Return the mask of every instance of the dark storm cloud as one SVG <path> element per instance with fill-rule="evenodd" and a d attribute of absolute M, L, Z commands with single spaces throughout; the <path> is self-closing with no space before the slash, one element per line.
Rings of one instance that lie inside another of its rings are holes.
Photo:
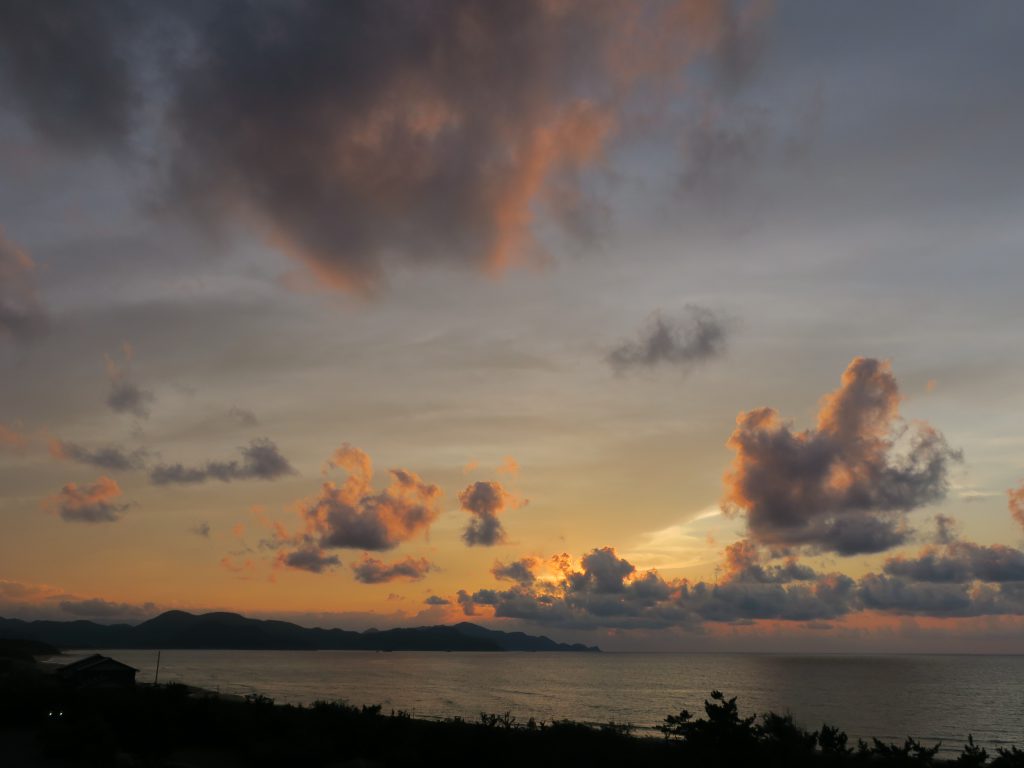
<path fill-rule="evenodd" d="M 664 364 L 685 368 L 718 357 L 724 350 L 727 332 L 723 322 L 711 309 L 692 305 L 687 307 L 681 317 L 671 319 L 660 312 L 655 313 L 647 326 L 636 340 L 623 343 L 608 354 L 607 360 L 614 369 L 621 372 L 634 368 L 649 368 Z"/>
<path fill-rule="evenodd" d="M 305 547 L 282 555 L 282 562 L 290 567 L 318 574 L 330 569 L 341 565 L 340 559 L 334 555 L 328 555 L 316 547 Z"/>
<path fill-rule="evenodd" d="M 386 563 L 377 559 L 365 556 L 362 560 L 351 567 L 357 581 L 368 584 L 386 583 L 399 579 L 404 579 L 414 581 L 422 580 L 434 567 L 427 559 L 410 557 L 391 563 Z"/>
<path fill-rule="evenodd" d="M 47 314 L 38 296 L 35 281 L 35 264 L 26 251 L 6 237 L 4 230 L 0 226 L 0 339 L 7 338 L 20 343 L 29 341 L 44 331 L 48 325 Z"/>
<path fill-rule="evenodd" d="M 45 505 L 67 522 L 97 523 L 114 522 L 120 519 L 121 515 L 131 505 L 115 501 L 123 494 L 115 480 L 105 476 L 100 476 L 95 483 L 82 485 L 72 482 L 63 486 L 60 492 L 46 500 Z"/>
<path fill-rule="evenodd" d="M 507 580 L 514 581 L 524 586 L 528 586 L 534 583 L 536 578 L 533 569 L 536 565 L 536 560 L 533 558 L 522 558 L 522 559 L 506 564 L 497 560 L 491 570 L 492 575 L 499 580 Z"/>
<path fill-rule="evenodd" d="M 294 469 L 272 441 L 266 438 L 252 439 L 249 445 L 240 449 L 243 461 L 212 461 L 200 466 L 187 467 L 182 464 L 160 464 L 153 467 L 150 473 L 150 482 L 157 485 L 174 484 L 194 484 L 214 480 L 229 482 L 236 480 L 256 479 L 269 480 L 296 473 Z"/>
<path fill-rule="evenodd" d="M 479 481 L 471 484 L 460 493 L 458 498 L 463 509 L 473 517 L 461 536 L 468 546 L 492 546 L 506 542 L 506 533 L 499 517 L 507 508 L 513 505 L 512 497 L 506 492 L 500 483 L 492 481 Z"/>
<path fill-rule="evenodd" d="M 535 234 L 538 211 L 572 232 L 591 231 L 591 195 L 582 191 L 581 176 L 602 163 L 609 145 L 627 123 L 635 129 L 633 93 L 656 99 L 674 91 L 688 63 L 703 57 L 731 84 L 750 71 L 758 16 L 748 4 L 717 0 L 704 2 L 446 1 L 415 6 L 393 0 L 165 4 L 86 1 L 82 3 L 11 2 L 0 13 L 0 86 L 40 134 L 58 145 L 86 148 L 128 146 L 146 114 L 150 141 L 160 141 L 170 205 L 211 226 L 228 214 L 243 217 L 279 248 L 306 264 L 316 281 L 365 293 L 380 285 L 387 260 L 460 263 L 494 273 L 514 264 L 548 257 Z"/>
<path fill-rule="evenodd" d="M 113 471 L 123 471 L 144 469 L 149 453 L 144 449 L 129 450 L 117 445 L 109 445 L 91 449 L 72 442 L 55 439 L 50 441 L 49 449 L 51 454 L 54 458 L 72 461 Z"/>
<path fill-rule="evenodd" d="M 372 462 L 367 454 L 359 449 L 346 444 L 335 451 L 328 463 L 328 467 L 345 469 L 349 474 L 342 486 L 325 481 L 317 498 L 302 503 L 301 513 L 307 530 L 292 538 L 282 534 L 274 546 L 285 546 L 299 542 L 300 546 L 307 546 L 311 543 L 320 548 L 349 548 L 376 551 L 390 550 L 402 542 L 427 531 L 439 513 L 438 504 L 441 494 L 440 487 L 423 481 L 414 473 L 404 469 L 392 469 L 390 486 L 381 491 L 374 491 Z"/>
<path fill-rule="evenodd" d="M 56 144 L 77 149 L 110 148 L 119 146 L 128 134 L 137 102 L 136 86 L 132 81 L 135 74 L 129 60 L 127 46 L 134 38 L 141 9 L 139 4 L 114 0 L 83 0 L 76 2 L 60 2 L 56 0 L 13 0 L 0 5 L 0 82 L 11 102 L 20 107 L 31 125 L 41 134 Z"/>
<path fill-rule="evenodd" d="M 922 422 L 908 428 L 899 417 L 899 389 L 887 363 L 867 358 L 855 358 L 843 374 L 841 387 L 822 400 L 816 428 L 795 433 L 770 407 L 741 413 L 728 444 L 736 453 L 732 468 L 726 473 L 723 506 L 728 512 L 745 514 L 750 538 L 762 545 L 782 549 L 801 547 L 847 555 L 885 551 L 906 542 L 910 535 L 904 513 L 944 498 L 948 488 L 948 464 L 960 458 L 940 433 Z M 899 439 L 906 445 L 901 452 L 896 445 Z"/>

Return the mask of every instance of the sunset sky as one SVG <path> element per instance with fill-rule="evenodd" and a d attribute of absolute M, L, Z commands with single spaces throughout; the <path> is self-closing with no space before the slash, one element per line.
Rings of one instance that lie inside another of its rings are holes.
<path fill-rule="evenodd" d="M 1019 650 L 1024 639 L 1024 172 L 1024 8 L 1019 3 L 520 0 L 505 2 L 12 2 L 0 5 L 0 617 L 137 622 L 171 608 L 226 611 L 355 629 L 471 621 L 623 650 Z"/>

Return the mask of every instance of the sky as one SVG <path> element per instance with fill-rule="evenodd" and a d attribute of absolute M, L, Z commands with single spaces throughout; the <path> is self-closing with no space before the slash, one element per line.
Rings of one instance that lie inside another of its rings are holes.
<path fill-rule="evenodd" d="M 355 629 L 473 621 L 621 650 L 1019 651 L 1024 634 L 1024 304 L 1024 179 L 1020 165 L 1024 118 L 1024 11 L 1018 3 L 519 0 L 515 2 L 73 2 L 12 0 L 0 7 L 0 616 L 136 623 L 167 609 L 219 610 Z"/>

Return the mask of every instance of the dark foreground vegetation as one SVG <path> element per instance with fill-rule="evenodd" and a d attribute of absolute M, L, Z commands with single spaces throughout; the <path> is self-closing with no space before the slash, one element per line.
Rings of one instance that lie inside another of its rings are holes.
<path fill-rule="evenodd" d="M 264 697 L 231 700 L 176 684 L 109 690 L 71 690 L 61 687 L 53 676 L 40 674 L 29 665 L 15 665 L 0 671 L 0 765 L 10 768 L 21 766 L 220 766 L 362 766 L 720 766 L 920 766 L 945 764 L 1024 768 L 1024 752 L 1014 748 L 991 754 L 970 743 L 956 759 L 939 761 L 935 747 L 925 747 L 909 738 L 903 745 L 849 743 L 845 734 L 827 725 L 812 733 L 797 727 L 790 717 L 774 714 L 741 716 L 734 701 L 715 691 L 699 717 L 685 712 L 667 717 L 660 729 L 664 738 L 639 738 L 630 725 L 612 724 L 595 727 L 569 722 L 520 722 L 508 714 L 483 714 L 475 721 L 456 719 L 440 722 L 413 719 L 403 712 L 382 712 L 380 707 L 354 707 L 341 703 L 318 702 L 309 707 L 281 706 Z"/>

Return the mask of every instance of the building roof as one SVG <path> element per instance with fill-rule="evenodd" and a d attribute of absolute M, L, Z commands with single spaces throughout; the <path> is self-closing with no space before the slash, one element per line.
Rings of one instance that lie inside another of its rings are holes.
<path fill-rule="evenodd" d="M 109 657 L 98 654 L 94 654 L 58 668 L 57 673 L 62 675 L 77 674 L 85 672 L 97 672 L 127 670 L 138 672 L 139 670 Z"/>

